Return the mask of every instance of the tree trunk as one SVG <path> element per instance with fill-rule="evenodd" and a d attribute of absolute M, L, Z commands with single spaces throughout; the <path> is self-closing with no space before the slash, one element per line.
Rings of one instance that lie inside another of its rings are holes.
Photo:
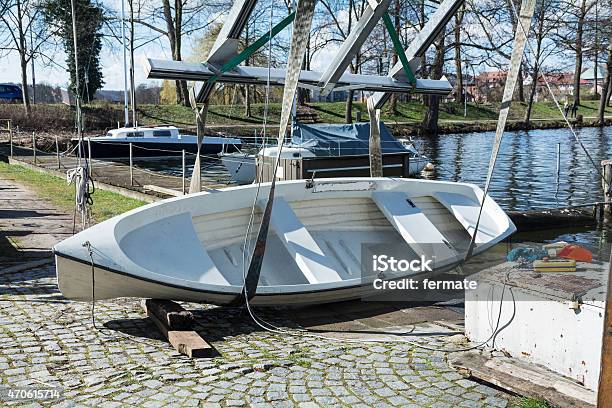
<path fill-rule="evenodd" d="M 535 95 L 537 88 L 539 74 L 541 50 L 542 42 L 544 34 L 543 30 L 546 8 L 541 4 L 538 16 L 538 26 L 536 36 L 536 46 L 535 61 L 533 67 L 532 80 L 532 84 L 529 96 L 528 104 L 524 120 L 526 128 L 530 128 L 530 119 Z"/>
<path fill-rule="evenodd" d="M 454 49 L 455 53 L 456 85 L 455 94 L 456 95 L 455 100 L 458 102 L 464 102 L 465 95 L 464 94 L 464 90 L 462 70 L 461 45 L 461 26 L 464 12 L 462 7 L 455 17 L 455 24 L 454 33 L 455 45 Z"/>
<path fill-rule="evenodd" d="M 353 123 L 352 117 L 353 97 L 354 92 L 353 90 L 349 90 L 347 94 L 345 113 L 345 123 L 349 124 Z"/>
<path fill-rule="evenodd" d="M 170 0 L 162 0 L 164 18 L 166 23 L 167 31 L 167 36 L 170 43 L 173 60 L 178 61 L 182 61 L 181 49 L 182 11 L 182 0 L 175 0 L 174 6 L 175 16 L 172 16 L 172 9 L 170 5 Z M 177 104 L 181 104 L 184 106 L 190 106 L 189 102 L 187 82 L 183 80 L 175 80 L 176 88 Z"/>
<path fill-rule="evenodd" d="M 586 11 L 586 0 L 582 0 L 580 8 L 580 13 L 578 17 L 576 32 L 576 38 L 575 51 L 576 49 L 575 62 L 574 87 L 573 103 L 577 106 L 580 104 L 580 82 L 582 69 L 583 53 L 582 49 L 583 41 L 583 36 L 584 24 Z"/>
<path fill-rule="evenodd" d="M 16 4 L 17 8 L 18 33 L 19 39 L 19 49 L 21 74 L 22 86 L 22 99 L 25 111 L 27 116 L 29 117 L 31 113 L 27 80 L 27 71 L 26 48 L 26 40 L 22 22 L 21 0 L 17 0 Z"/>
<path fill-rule="evenodd" d="M 518 80 L 518 100 L 521 102 L 525 102 L 524 87 L 523 71 L 523 67 L 522 63 L 520 69 L 519 67 Z"/>
<path fill-rule="evenodd" d="M 435 95 L 425 95 L 424 101 L 428 107 L 422 123 L 422 132 L 426 135 L 433 135 L 437 134 L 438 128 L 439 106 L 439 96 Z M 443 31 L 435 45 L 436 51 L 430 74 L 431 79 L 441 79 L 444 63 L 444 56 L 445 52 L 444 41 L 444 34 Z"/>
<path fill-rule="evenodd" d="M 607 71 L 603 83 L 603 88 L 601 94 L 599 107 L 598 112 L 598 122 L 601 127 L 605 124 L 605 110 L 607 103 L 608 96 L 611 91 L 612 85 L 611 86 L 612 80 L 612 35 L 610 39 L 610 43 L 608 46 Z"/>
<path fill-rule="evenodd" d="M 401 7 L 400 0 L 396 0 L 394 7 L 394 20 L 395 30 L 401 38 L 400 29 L 401 31 L 401 23 L 400 19 Z M 397 101 L 398 97 L 396 93 L 392 93 L 390 97 L 389 104 L 389 112 L 394 115 L 398 115 L 397 105 Z M 392 66 L 398 63 L 398 54 L 394 47 L 394 51 L 392 57 Z"/>

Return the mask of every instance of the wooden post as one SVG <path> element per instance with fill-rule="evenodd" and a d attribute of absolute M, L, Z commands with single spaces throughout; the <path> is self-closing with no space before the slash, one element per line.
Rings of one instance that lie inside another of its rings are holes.
<path fill-rule="evenodd" d="M 600 370 L 597 405 L 598 408 L 605 408 L 612 407 L 612 253 L 611 255 L 611 261 L 608 272 L 608 277 L 603 328 L 602 345 Z"/>
<path fill-rule="evenodd" d="M 185 195 L 186 191 L 186 153 L 184 149 L 182 151 L 182 194 Z"/>
<path fill-rule="evenodd" d="M 10 156 L 12 159 L 13 155 L 13 133 L 10 119 L 8 122 L 9 136 L 10 152 Z"/>
<path fill-rule="evenodd" d="M 559 143 L 557 143 L 557 166 L 556 170 L 557 180 L 558 181 L 560 173 L 560 150 L 561 144 Z"/>
<path fill-rule="evenodd" d="M 60 157 L 59 144 L 57 136 L 55 137 L 55 141 L 56 153 L 58 170 L 62 169 L 61 168 L 61 161 Z"/>
<path fill-rule="evenodd" d="M 602 173 L 603 177 L 602 182 L 602 187 L 604 194 L 605 209 L 606 213 L 612 213 L 612 207 L 611 203 L 612 199 L 611 195 L 612 193 L 610 186 L 612 182 L 612 160 L 603 160 L 601 163 Z"/>
<path fill-rule="evenodd" d="M 193 315 L 174 302 L 165 300 L 143 299 L 141 302 L 141 306 L 150 319 L 152 320 L 173 347 L 180 353 L 186 355 L 191 358 L 208 357 L 212 357 L 214 350 L 192 327 L 195 322 Z"/>
<path fill-rule="evenodd" d="M 129 163 L 130 181 L 130 185 L 133 186 L 133 166 L 132 147 L 132 142 L 130 142 L 129 145 Z"/>
<path fill-rule="evenodd" d="M 370 165 L 370 177 L 383 177 L 383 167 L 380 136 L 380 109 L 376 109 L 372 98 L 368 98 L 367 102 L 367 106 L 370 119 L 369 155 Z"/>
<path fill-rule="evenodd" d="M 92 154 L 90 138 L 87 139 L 88 147 L 88 168 L 89 176 L 91 179 L 93 167 L 92 158 Z"/>
<path fill-rule="evenodd" d="M 32 132 L 32 141 L 33 157 L 33 161 L 35 165 L 37 161 L 36 156 L 36 145 L 35 132 Z"/>

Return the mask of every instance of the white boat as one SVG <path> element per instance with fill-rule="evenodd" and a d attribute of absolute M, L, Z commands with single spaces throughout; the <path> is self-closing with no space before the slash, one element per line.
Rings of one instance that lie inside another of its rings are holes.
<path fill-rule="evenodd" d="M 111 158 L 130 157 L 130 143 L 132 146 L 132 156 L 137 157 L 168 156 L 181 155 L 182 150 L 191 153 L 197 153 L 197 135 L 180 134 L 178 127 L 170 126 L 156 126 L 152 127 L 126 127 L 109 130 L 105 136 L 84 138 L 84 155 L 88 155 L 91 148 L 91 158 Z M 241 146 L 241 139 L 211 136 L 205 136 L 202 141 L 201 154 L 216 154 L 222 152 L 233 152 L 239 150 Z M 74 138 L 70 141 L 74 147 L 78 144 L 80 139 Z"/>
<path fill-rule="evenodd" d="M 369 155 L 369 123 L 361 123 L 344 125 L 330 124 L 307 125 L 299 123 L 295 123 L 291 143 L 284 145 L 281 154 L 282 159 L 358 155 Z M 250 184 L 255 180 L 256 166 L 256 157 L 273 158 L 278 155 L 278 147 L 272 146 L 260 150 L 256 155 L 242 152 L 220 153 L 219 155 L 232 180 L 239 184 Z M 409 175 L 417 175 L 423 170 L 429 161 L 427 157 L 419 153 L 410 139 L 395 139 L 381 122 L 381 149 L 383 154 L 387 153 L 410 152 L 409 161 Z"/>
<path fill-rule="evenodd" d="M 256 177 L 256 155 L 242 152 L 232 152 L 230 153 L 220 153 L 219 155 L 223 164 L 233 181 L 240 185 L 249 184 L 253 183 Z M 303 157 L 315 157 L 315 154 L 306 148 L 288 145 L 284 145 L 281 154 L 281 158 L 285 159 Z M 276 145 L 271 147 L 263 148 L 258 152 L 258 156 L 263 157 L 272 158 L 277 157 L 279 149 Z"/>
<path fill-rule="evenodd" d="M 293 305 L 331 302 L 359 298 L 364 283 L 360 276 L 362 244 L 380 244 L 401 243 L 409 251 L 420 253 L 426 244 L 439 244 L 444 250 L 436 260 L 436 271 L 454 267 L 462 260 L 474 230 L 483 193 L 477 186 L 469 184 L 398 178 L 339 178 L 278 182 L 270 224 L 270 233 L 256 293 L 251 303 L 262 305 Z M 90 300 L 92 296 L 92 258 L 95 272 L 95 299 L 134 297 L 182 300 L 224 305 L 238 300 L 243 287 L 244 259 L 251 255 L 243 246 L 247 226 L 258 185 L 230 187 L 215 193 L 201 193 L 173 198 L 147 205 L 98 224 L 61 242 L 54 247 L 59 288 L 67 299 Z M 475 243 L 474 255 L 484 251 L 513 233 L 516 229 L 503 210 L 487 196 Z M 255 226 L 247 244 L 252 247 L 265 203 L 260 201 L 255 207 Z M 258 199 L 266 198 L 271 184 L 261 184 Z M 91 244 L 91 260 L 86 243 Z"/>

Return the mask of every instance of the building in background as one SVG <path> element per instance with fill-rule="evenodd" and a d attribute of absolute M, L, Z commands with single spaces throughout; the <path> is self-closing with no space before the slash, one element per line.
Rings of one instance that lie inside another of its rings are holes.
<path fill-rule="evenodd" d="M 581 80 L 584 80 L 589 88 L 591 94 L 599 94 L 603 86 L 603 83 L 607 69 L 606 64 L 599 64 L 596 71 L 594 66 L 589 68 L 582 72 L 581 76 Z"/>

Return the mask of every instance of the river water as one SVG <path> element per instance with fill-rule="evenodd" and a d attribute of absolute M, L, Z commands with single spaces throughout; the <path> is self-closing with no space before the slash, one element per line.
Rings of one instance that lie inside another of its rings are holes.
<path fill-rule="evenodd" d="M 541 130 L 506 132 L 499 153 L 489 193 L 504 209 L 511 210 L 539 209 L 583 204 L 603 200 L 603 195 L 599 173 L 584 151 L 568 129 Z M 428 139 L 422 138 L 415 141 L 421 145 L 421 149 L 437 167 L 432 178 L 445 180 L 471 182 L 484 187 L 490 154 L 494 138 L 494 132 L 480 132 L 482 133 L 450 134 Z M 602 159 L 612 158 L 612 127 L 576 129 L 576 133 L 598 168 Z M 560 170 L 557 176 L 557 155 L 558 143 L 560 147 Z"/>
<path fill-rule="evenodd" d="M 489 193 L 504 210 L 522 210 L 564 207 L 589 203 L 603 200 L 602 184 L 598 170 L 601 160 L 612 158 L 612 127 L 576 129 L 576 133 L 595 164 L 593 164 L 579 143 L 568 129 L 557 129 L 505 132 L 495 168 Z M 494 138 L 494 132 L 441 135 L 436 138 L 416 138 L 416 143 L 421 145 L 421 151 L 429 157 L 436 167 L 431 177 L 442 180 L 470 182 L 484 188 L 489 159 Z M 512 238 L 519 241 L 548 242 L 559 240 L 580 243 L 592 249 L 598 259 L 607 260 L 610 255 L 610 243 L 612 239 L 612 226 L 566 228 L 517 234 Z M 557 154 L 558 144 L 560 153 L 559 172 L 557 176 Z"/>

